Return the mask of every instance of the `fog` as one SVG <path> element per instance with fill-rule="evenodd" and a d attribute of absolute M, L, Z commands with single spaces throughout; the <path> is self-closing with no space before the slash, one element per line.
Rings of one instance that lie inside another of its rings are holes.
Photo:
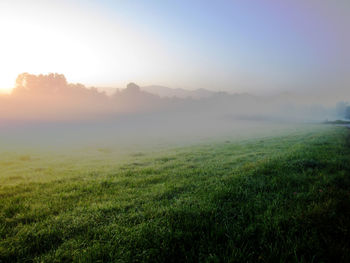
<path fill-rule="evenodd" d="M 88 88 L 81 84 L 70 84 L 62 74 L 35 75 L 24 73 L 19 75 L 16 81 L 16 85 L 11 94 L 0 96 L 0 117 L 1 139 L 5 148 L 13 149 L 20 147 L 44 148 L 96 146 L 108 146 L 130 148 L 136 149 L 142 146 L 154 147 L 158 145 L 171 143 L 178 144 L 184 144 L 233 136 L 237 138 L 244 135 L 257 133 L 259 131 L 268 133 L 282 128 L 289 129 L 294 126 L 306 123 L 322 122 L 328 119 L 344 118 L 347 105 L 345 102 L 329 106 L 321 103 L 316 103 L 313 99 L 296 94 L 281 94 L 266 96 L 258 96 L 250 94 L 232 94 L 225 92 L 217 92 L 201 89 L 189 91 L 173 91 L 169 88 L 164 88 L 161 94 L 156 94 L 162 87 L 153 88 L 147 87 L 140 88 L 136 83 L 129 83 L 125 89 L 116 89 L 108 95 L 104 92 L 97 88 Z"/>

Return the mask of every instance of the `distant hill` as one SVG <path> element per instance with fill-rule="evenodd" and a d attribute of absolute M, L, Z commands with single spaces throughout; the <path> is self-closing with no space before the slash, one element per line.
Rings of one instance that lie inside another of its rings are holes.
<path fill-rule="evenodd" d="M 78 83 L 74 84 L 68 82 L 63 74 L 54 73 L 35 75 L 27 73 L 21 73 L 16 80 L 16 85 L 11 94 L 0 96 L 0 119 L 43 120 L 56 120 L 99 119 L 120 116 L 126 114 L 154 114 L 166 120 L 180 120 L 192 118 L 190 122 L 201 119 L 255 120 L 282 120 L 297 121 L 334 119 L 338 110 L 326 107 L 321 104 L 313 103 L 308 103 L 309 99 L 294 93 L 284 93 L 271 96 L 257 96 L 246 93 L 237 94 L 221 91 L 212 91 L 204 89 L 188 90 L 171 88 L 160 86 L 151 86 L 141 87 L 134 83 L 129 83 L 126 88 L 118 89 L 105 87 L 95 88 L 90 88 Z"/>
<path fill-rule="evenodd" d="M 179 88 L 171 88 L 163 86 L 157 85 L 150 85 L 152 86 L 147 86 L 141 87 L 141 90 L 146 91 L 153 94 L 158 95 L 163 98 L 167 97 L 172 98 L 170 97 L 184 98 L 188 98 L 199 99 L 211 97 L 212 95 L 216 93 L 216 92 L 201 88 L 200 89 L 192 90 L 187 90 Z"/>

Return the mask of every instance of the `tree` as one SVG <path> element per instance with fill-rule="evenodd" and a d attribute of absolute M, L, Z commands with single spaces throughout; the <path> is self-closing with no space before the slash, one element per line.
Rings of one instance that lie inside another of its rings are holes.
<path fill-rule="evenodd" d="M 66 78 L 63 74 L 51 73 L 47 75 L 39 74 L 41 75 L 35 75 L 27 73 L 23 73 L 17 76 L 15 89 L 13 91 L 14 93 L 19 94 L 23 93 L 38 94 L 38 93 L 43 94 L 54 94 L 59 92 L 65 89 L 68 85 Z"/>
<path fill-rule="evenodd" d="M 350 106 L 347 106 L 345 110 L 345 117 L 346 119 L 350 119 Z"/>
<path fill-rule="evenodd" d="M 343 101 L 336 103 L 336 114 L 337 116 L 342 118 L 346 117 L 346 110 L 348 106 L 348 103 L 347 103 Z"/>

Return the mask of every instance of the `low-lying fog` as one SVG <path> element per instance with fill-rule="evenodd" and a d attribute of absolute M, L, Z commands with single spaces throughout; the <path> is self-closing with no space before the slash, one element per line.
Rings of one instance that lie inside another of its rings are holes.
<path fill-rule="evenodd" d="M 20 147 L 40 148 L 45 147 L 65 147 L 69 146 L 78 147 L 90 145 L 109 146 L 137 147 L 141 145 L 157 145 L 169 143 L 178 143 L 183 144 L 234 135 L 238 138 L 249 134 L 253 135 L 258 131 L 271 131 L 281 129 L 281 127 L 289 128 L 302 123 L 321 122 L 330 119 L 344 118 L 347 104 L 342 102 L 332 106 L 325 106 L 320 103 L 308 103 L 305 98 L 294 95 L 256 96 L 248 94 L 231 94 L 224 92 L 214 92 L 202 89 L 192 92 L 164 90 L 162 94 L 154 94 L 162 87 L 153 88 L 153 94 L 133 83 L 129 84 L 126 89 L 118 90 L 108 95 L 97 88 L 87 88 L 81 84 L 71 84 L 67 82 L 64 76 L 59 74 L 35 75 L 24 73 L 17 78 L 16 85 L 11 94 L 0 96 L 0 136 L 4 149 L 14 149 Z M 173 95 L 166 96 L 166 92 Z"/>

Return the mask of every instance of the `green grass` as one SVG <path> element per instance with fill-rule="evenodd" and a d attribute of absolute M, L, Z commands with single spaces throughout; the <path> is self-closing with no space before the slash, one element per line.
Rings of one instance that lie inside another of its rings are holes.
<path fill-rule="evenodd" d="M 224 262 L 350 262 L 350 140 L 348 128 L 333 126 L 311 126 L 284 134 L 237 141 L 227 140 L 187 147 L 179 147 L 154 153 L 138 152 L 121 157 L 110 149 L 97 149 L 95 154 L 77 155 L 45 155 L 41 153 L 2 153 L 0 167 L 0 262 Z"/>

